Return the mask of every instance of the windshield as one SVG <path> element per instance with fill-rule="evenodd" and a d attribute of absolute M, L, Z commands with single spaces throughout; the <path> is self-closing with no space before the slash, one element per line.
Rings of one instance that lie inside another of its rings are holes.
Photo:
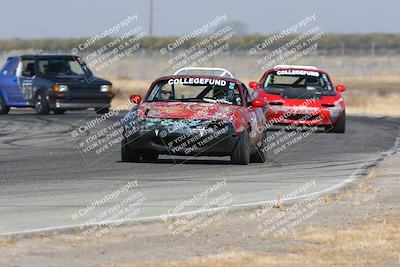
<path fill-rule="evenodd" d="M 39 72 L 43 75 L 48 76 L 66 76 L 87 75 L 91 75 L 90 71 L 86 70 L 73 58 L 52 58 L 48 59 L 38 59 Z"/>
<path fill-rule="evenodd" d="M 333 90 L 332 84 L 326 74 L 315 71 L 301 70 L 279 70 L 281 71 L 276 71 L 269 74 L 268 75 L 265 81 L 264 86 L 266 89 L 275 87 L 282 88 L 288 87 L 295 88 L 301 88 L 309 90 Z"/>
<path fill-rule="evenodd" d="M 194 78 L 186 78 L 162 80 L 155 85 L 147 100 L 148 101 L 170 101 L 175 102 L 179 101 L 184 102 L 204 102 L 217 103 L 215 102 L 226 104 L 241 105 L 241 97 L 238 85 L 234 82 L 227 81 L 222 79 L 212 78 L 203 78 L 198 77 Z"/>

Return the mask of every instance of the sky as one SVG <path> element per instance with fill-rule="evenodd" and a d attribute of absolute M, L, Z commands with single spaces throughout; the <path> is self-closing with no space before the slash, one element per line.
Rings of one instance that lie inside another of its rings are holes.
<path fill-rule="evenodd" d="M 396 0 L 304 0 L 288 0 L 284 1 L 254 0 L 154 0 L 154 12 L 153 35 L 160 36 L 179 35 L 188 34 L 217 16 L 225 14 L 229 21 L 235 21 L 247 26 L 247 33 L 269 34 L 279 32 L 308 16 L 315 14 L 317 23 L 325 32 L 334 33 L 400 33 L 400 22 L 399 17 L 400 1 Z M 138 15 L 137 23 L 147 30 L 149 26 L 149 0 L 37 0 L 14 0 L 1 2 L 0 29 L 0 39 L 20 38 L 25 39 L 48 38 L 75 38 L 92 36 L 105 30 L 118 23 L 128 16 Z"/>

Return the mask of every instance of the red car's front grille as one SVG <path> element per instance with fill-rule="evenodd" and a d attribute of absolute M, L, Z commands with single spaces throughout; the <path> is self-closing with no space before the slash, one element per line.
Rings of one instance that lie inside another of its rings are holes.
<path fill-rule="evenodd" d="M 300 114 L 289 114 L 285 116 L 286 119 L 291 120 L 306 121 L 310 121 L 315 120 L 319 118 L 319 115 Z"/>

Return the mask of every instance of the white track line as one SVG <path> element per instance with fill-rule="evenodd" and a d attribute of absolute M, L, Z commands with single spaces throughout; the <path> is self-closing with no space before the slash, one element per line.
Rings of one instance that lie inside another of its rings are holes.
<path fill-rule="evenodd" d="M 92 224 L 85 224 L 85 229 L 95 225 L 99 226 L 103 226 L 108 224 L 119 223 L 120 225 L 129 223 L 138 222 L 163 221 L 168 220 L 166 219 L 176 218 L 188 215 L 194 215 L 212 211 L 228 210 L 232 210 L 240 208 L 246 208 L 255 207 L 276 202 L 276 199 L 271 200 L 256 202 L 252 202 L 234 205 L 227 207 L 205 209 L 200 211 L 192 211 L 179 213 L 171 215 L 161 216 L 163 215 L 129 219 L 125 220 L 120 220 L 108 221 L 100 222 Z M 377 158 L 371 165 L 372 162 L 364 163 L 353 172 L 349 177 L 349 178 L 333 186 L 328 188 L 321 191 L 311 193 L 293 198 L 286 201 L 282 201 L 281 203 L 290 203 L 302 199 L 315 196 L 324 194 L 340 189 L 352 183 L 357 180 L 357 177 L 361 175 L 365 171 L 367 167 L 377 163 L 385 156 L 382 152 L 381 157 Z M 81 228 L 83 224 L 72 224 L 74 225 L 69 225 L 54 227 L 48 227 L 28 230 L 5 233 L 0 233 L 0 237 L 5 236 L 11 236 L 27 234 L 31 234 L 67 230 L 71 230 Z"/>

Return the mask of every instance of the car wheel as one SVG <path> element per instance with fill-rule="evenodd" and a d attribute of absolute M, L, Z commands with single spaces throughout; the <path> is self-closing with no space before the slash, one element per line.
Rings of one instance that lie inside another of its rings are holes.
<path fill-rule="evenodd" d="M 48 102 L 44 93 L 43 92 L 39 92 L 36 97 L 35 100 L 35 105 L 36 113 L 40 115 L 45 115 L 49 114 L 50 111 Z"/>
<path fill-rule="evenodd" d="M 258 146 L 256 143 L 256 153 L 252 154 L 250 157 L 250 162 L 255 163 L 265 163 L 267 157 L 266 146 L 265 139 L 266 141 L 266 131 L 264 131 L 263 134 L 261 142 L 261 146 Z"/>
<path fill-rule="evenodd" d="M 244 130 L 239 139 L 239 140 L 236 145 L 231 156 L 231 161 L 233 164 L 242 165 L 247 165 L 250 161 L 250 149 L 249 134 L 247 130 L 248 129 Z"/>
<path fill-rule="evenodd" d="M 96 115 L 97 114 L 103 114 L 108 113 L 110 109 L 108 108 L 95 108 Z"/>
<path fill-rule="evenodd" d="M 6 105 L 2 95 L 0 93 L 0 114 L 8 114 L 10 110 L 10 107 Z"/>
<path fill-rule="evenodd" d="M 130 149 L 125 138 L 124 138 L 121 143 L 121 158 L 123 162 L 137 162 L 140 160 L 140 156 L 139 152 L 134 150 Z"/>
<path fill-rule="evenodd" d="M 343 114 L 339 120 L 339 121 L 332 125 L 333 127 L 328 128 L 328 131 L 332 133 L 345 133 L 346 123 L 346 116 L 344 112 Z"/>
<path fill-rule="evenodd" d="M 56 109 L 52 111 L 56 114 L 63 114 L 67 111 L 64 109 Z"/>
<path fill-rule="evenodd" d="M 142 159 L 145 161 L 154 161 L 158 160 L 158 155 L 159 157 L 158 153 L 151 151 L 145 151 L 142 156 Z"/>

